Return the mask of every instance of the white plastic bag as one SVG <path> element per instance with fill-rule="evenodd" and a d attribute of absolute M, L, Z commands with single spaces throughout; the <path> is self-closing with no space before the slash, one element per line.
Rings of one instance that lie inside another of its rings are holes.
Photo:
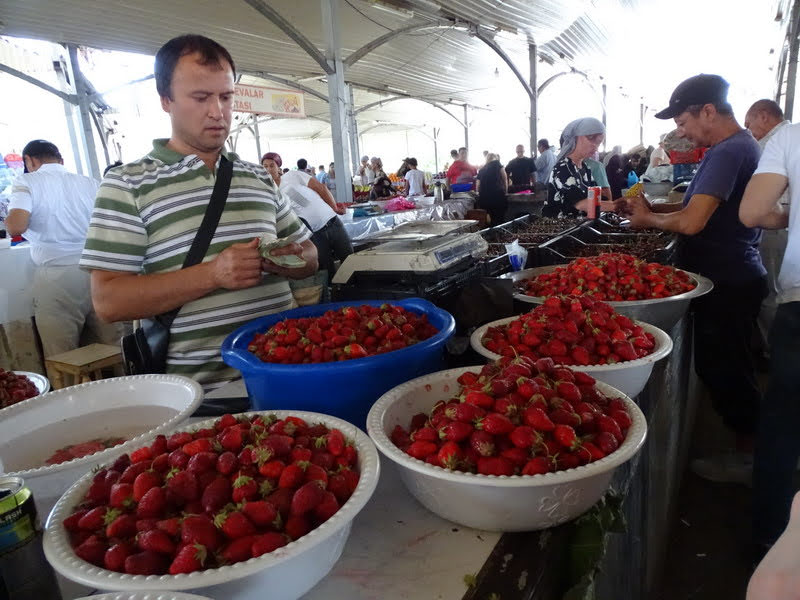
<path fill-rule="evenodd" d="M 513 271 L 520 271 L 525 267 L 527 260 L 528 250 L 520 245 L 518 240 L 514 240 L 513 242 L 505 245 L 506 250 L 508 254 L 512 270 Z"/>

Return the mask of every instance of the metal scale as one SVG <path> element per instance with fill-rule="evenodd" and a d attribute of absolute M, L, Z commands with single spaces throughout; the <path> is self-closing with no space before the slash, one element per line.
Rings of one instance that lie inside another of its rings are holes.
<path fill-rule="evenodd" d="M 474 219 L 453 221 L 415 221 L 402 224 L 389 231 L 383 232 L 369 238 L 370 242 L 374 241 L 385 242 L 350 255 L 342 263 L 332 280 L 333 284 L 353 284 L 364 277 L 387 277 L 400 278 L 401 274 L 433 279 L 469 266 L 478 258 L 485 256 L 489 244 L 477 233 L 462 231 L 475 224 Z"/>

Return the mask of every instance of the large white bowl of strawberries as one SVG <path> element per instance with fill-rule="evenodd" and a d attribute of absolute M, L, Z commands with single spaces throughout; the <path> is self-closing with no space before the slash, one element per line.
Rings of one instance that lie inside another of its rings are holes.
<path fill-rule="evenodd" d="M 642 391 L 650 376 L 655 363 L 669 355 L 673 345 L 669 335 L 655 326 L 632 319 L 615 311 L 613 307 L 588 295 L 578 296 L 552 296 L 529 312 L 519 316 L 501 319 L 484 325 L 473 332 L 470 342 L 475 351 L 493 361 L 503 356 L 525 356 L 535 359 L 550 356 L 557 364 L 564 364 L 577 371 L 584 372 L 634 398 Z"/>
<path fill-rule="evenodd" d="M 431 511 L 448 520 L 474 528 L 496 531 L 518 531 L 544 529 L 571 520 L 588 510 L 606 491 L 616 468 L 634 456 L 645 440 L 647 427 L 643 413 L 626 395 L 586 374 L 553 363 L 552 359 L 506 358 L 482 366 L 453 369 L 417 378 L 392 390 L 380 398 L 369 413 L 367 428 L 378 449 L 398 466 L 402 480 L 412 495 Z M 512 381 L 512 387 L 500 393 L 492 388 L 493 381 Z"/>
<path fill-rule="evenodd" d="M 58 573 L 81 584 L 112 591 L 193 590 L 213 598 L 297 598 L 317 583 L 339 558 L 348 537 L 353 519 L 373 494 L 379 475 L 379 459 L 374 445 L 364 433 L 347 422 L 326 415 L 294 411 L 275 411 L 228 415 L 196 424 L 192 429 L 152 438 L 143 446 L 84 476 L 59 500 L 48 519 L 44 539 L 45 554 Z"/>

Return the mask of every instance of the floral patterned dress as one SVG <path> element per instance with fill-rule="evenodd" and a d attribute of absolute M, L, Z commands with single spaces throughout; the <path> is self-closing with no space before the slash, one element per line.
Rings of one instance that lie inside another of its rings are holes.
<path fill-rule="evenodd" d="M 548 188 L 548 195 L 541 214 L 547 217 L 576 216 L 584 214 L 573 207 L 576 203 L 588 197 L 588 188 L 597 185 L 587 164 L 583 162 L 580 168 L 568 157 L 564 157 L 554 166 Z"/>

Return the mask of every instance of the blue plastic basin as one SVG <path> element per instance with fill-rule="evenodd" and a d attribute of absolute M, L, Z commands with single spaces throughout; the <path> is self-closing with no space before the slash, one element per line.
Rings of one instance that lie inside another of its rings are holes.
<path fill-rule="evenodd" d="M 254 410 L 291 409 L 324 413 L 344 419 L 364 429 L 368 412 L 375 401 L 383 394 L 394 387 L 416 377 L 443 369 L 443 346 L 454 331 L 455 321 L 450 314 L 423 299 L 412 298 L 403 300 L 363 300 L 322 304 L 285 311 L 257 319 L 239 328 L 227 337 L 220 348 L 224 362 L 241 371 Z M 276 323 L 284 319 L 321 316 L 325 311 L 365 304 L 377 307 L 385 303 L 398 305 L 411 312 L 427 315 L 428 321 L 440 331 L 433 337 L 403 349 L 364 358 L 326 363 L 301 364 L 264 363 L 247 349 L 255 334 L 264 332 Z"/>

